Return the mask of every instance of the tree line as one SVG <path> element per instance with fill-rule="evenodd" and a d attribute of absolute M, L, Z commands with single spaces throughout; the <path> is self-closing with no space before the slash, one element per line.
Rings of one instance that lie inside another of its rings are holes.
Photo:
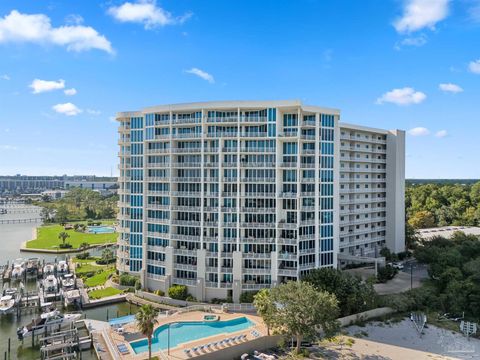
<path fill-rule="evenodd" d="M 435 183 L 407 186 L 405 195 L 406 209 L 406 214 L 409 225 L 415 229 L 443 226 L 480 226 L 480 181 L 473 184 L 465 184 Z"/>
<path fill-rule="evenodd" d="M 53 222 L 62 223 L 70 221 L 75 221 L 101 219 L 115 219 L 117 212 L 117 207 L 118 195 L 103 196 L 98 192 L 89 189 L 75 188 L 67 193 L 64 198 L 56 200 L 52 200 L 46 197 L 34 204 L 42 207 L 41 216 L 44 222 Z"/>

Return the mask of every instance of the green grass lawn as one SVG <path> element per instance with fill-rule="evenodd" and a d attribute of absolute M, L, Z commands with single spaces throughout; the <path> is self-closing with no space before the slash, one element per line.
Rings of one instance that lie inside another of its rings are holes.
<path fill-rule="evenodd" d="M 106 287 L 108 288 L 93 290 L 88 293 L 90 299 L 100 299 L 106 297 L 115 295 L 120 294 L 124 291 L 120 290 L 119 290 L 112 287 Z"/>
<path fill-rule="evenodd" d="M 79 249 L 81 244 L 85 242 L 91 245 L 98 244 L 112 243 L 116 242 L 117 235 L 116 233 L 104 234 L 93 234 L 77 232 L 73 230 L 67 230 L 65 231 L 63 227 L 59 225 L 49 225 L 45 226 L 42 226 L 37 229 L 37 239 L 33 240 L 27 242 L 27 248 L 32 248 L 52 250 L 58 250 L 61 241 L 58 237 L 59 233 L 64 231 L 67 232 L 70 237 L 65 240 L 72 245 L 72 249 Z M 106 224 L 106 221 L 101 223 Z"/>
<path fill-rule="evenodd" d="M 76 274 L 81 276 L 83 274 L 93 272 L 97 272 L 97 271 L 105 269 L 105 266 L 94 265 L 90 264 L 85 264 L 85 263 L 78 266 L 75 268 L 75 272 Z"/>
<path fill-rule="evenodd" d="M 85 286 L 89 287 L 93 287 L 101 285 L 104 285 L 109 276 L 115 273 L 115 269 L 106 269 L 106 270 L 96 274 L 92 277 L 88 277 L 84 282 Z"/>

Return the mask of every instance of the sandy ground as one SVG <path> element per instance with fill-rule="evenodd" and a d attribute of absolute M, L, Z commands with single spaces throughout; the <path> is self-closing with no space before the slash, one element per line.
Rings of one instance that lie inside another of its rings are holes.
<path fill-rule="evenodd" d="M 438 328 L 432 325 L 424 329 L 422 335 L 419 335 L 413 324 L 408 318 L 398 323 L 389 325 L 383 323 L 375 322 L 366 325 L 365 327 L 353 326 L 347 328 L 348 333 L 355 341 L 352 348 L 360 358 L 393 359 L 414 359 L 421 358 L 438 359 L 442 358 L 469 359 L 480 359 L 480 340 L 472 338 L 469 340 L 461 334 Z M 368 334 L 359 339 L 355 334 L 361 334 L 362 332 Z M 424 353 L 411 353 L 411 350 L 419 351 Z"/>

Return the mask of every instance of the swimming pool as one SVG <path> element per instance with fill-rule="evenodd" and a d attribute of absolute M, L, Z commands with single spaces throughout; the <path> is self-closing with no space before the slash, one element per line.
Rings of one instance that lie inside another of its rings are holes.
<path fill-rule="evenodd" d="M 227 334 L 247 329 L 255 324 L 246 317 L 242 317 L 234 319 L 222 321 L 210 322 L 181 322 L 170 324 L 170 348 L 174 348 L 180 344 L 220 334 L 225 333 Z M 155 330 L 152 339 L 152 352 L 167 349 L 168 345 L 168 325 L 162 325 Z M 148 351 L 148 344 L 147 339 L 131 342 L 130 344 L 136 354 L 139 354 Z"/>
<path fill-rule="evenodd" d="M 113 233 L 115 230 L 116 229 L 112 226 L 88 226 L 87 229 L 89 233 L 100 234 L 109 233 Z"/>

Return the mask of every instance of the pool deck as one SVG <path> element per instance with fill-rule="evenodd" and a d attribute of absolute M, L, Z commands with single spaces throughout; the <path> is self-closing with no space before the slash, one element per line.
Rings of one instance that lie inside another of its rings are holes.
<path fill-rule="evenodd" d="M 236 318 L 245 317 L 252 321 L 255 325 L 247 329 L 227 334 L 220 334 L 181 344 L 169 350 L 171 355 L 167 356 L 167 350 L 163 350 L 163 357 L 159 355 L 159 352 L 152 352 L 152 356 L 158 355 L 160 359 L 164 358 L 173 359 L 189 359 L 210 353 L 212 354 L 217 351 L 227 348 L 232 348 L 236 344 L 218 346 L 214 348 L 207 349 L 186 355 L 184 350 L 205 345 L 212 342 L 223 340 L 230 337 L 243 334 L 247 336 L 246 340 L 240 341 L 240 343 L 245 343 L 256 338 L 251 334 L 254 329 L 259 332 L 263 337 L 266 333 L 266 328 L 261 318 L 255 315 L 234 313 L 218 313 L 220 321 L 230 320 Z M 114 348 L 117 349 L 117 345 L 121 344 L 125 344 L 130 353 L 123 355 L 117 353 L 114 355 L 123 360 L 135 360 L 144 359 L 146 354 L 135 354 L 129 342 L 146 338 L 138 332 L 135 324 L 129 324 L 123 327 L 124 332 L 120 334 L 112 330 L 108 332 L 108 336 Z M 157 327 L 170 323 L 178 322 L 203 321 L 204 315 L 211 315 L 211 313 L 196 311 L 177 314 L 162 318 L 160 318 Z"/>

